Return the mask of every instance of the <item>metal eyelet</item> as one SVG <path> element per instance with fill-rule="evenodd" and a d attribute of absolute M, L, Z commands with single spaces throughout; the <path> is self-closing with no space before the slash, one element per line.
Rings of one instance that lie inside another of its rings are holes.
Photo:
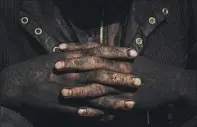
<path fill-rule="evenodd" d="M 152 17 L 149 18 L 149 23 L 153 25 L 154 24 L 156 23 L 156 18 Z"/>
<path fill-rule="evenodd" d="M 162 11 L 162 12 L 164 15 L 168 15 L 169 12 L 167 8 L 163 8 Z"/>
<path fill-rule="evenodd" d="M 142 38 L 136 38 L 136 44 L 138 45 L 142 45 L 143 43 L 143 42 Z"/>
<path fill-rule="evenodd" d="M 36 28 L 34 32 L 35 32 L 36 35 L 41 35 L 42 33 L 42 29 L 40 28 Z"/>
<path fill-rule="evenodd" d="M 55 46 L 52 51 L 55 52 L 59 50 L 60 48 L 56 46 Z"/>
<path fill-rule="evenodd" d="M 29 21 L 28 17 L 22 17 L 21 20 L 22 25 L 23 24 L 27 24 Z"/>

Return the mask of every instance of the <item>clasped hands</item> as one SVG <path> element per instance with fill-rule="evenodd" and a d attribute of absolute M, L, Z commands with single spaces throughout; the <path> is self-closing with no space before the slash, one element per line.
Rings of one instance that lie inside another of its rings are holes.
<path fill-rule="evenodd" d="M 66 86 L 61 90 L 60 94 L 62 103 L 72 102 L 72 103 L 77 105 L 77 114 L 80 116 L 85 116 L 89 117 L 96 116 L 101 116 L 110 111 L 117 110 L 126 110 L 131 109 L 135 106 L 135 102 L 132 98 L 134 94 L 132 91 L 136 90 L 140 87 L 141 83 L 141 79 L 132 74 L 132 61 L 137 55 L 137 51 L 127 48 L 106 46 L 96 43 L 76 44 L 72 43 L 70 44 L 62 44 L 58 47 L 62 52 L 67 51 L 66 55 L 59 58 L 55 65 L 55 70 L 59 75 L 63 74 Z M 49 79 L 58 81 L 57 76 L 53 75 Z"/>

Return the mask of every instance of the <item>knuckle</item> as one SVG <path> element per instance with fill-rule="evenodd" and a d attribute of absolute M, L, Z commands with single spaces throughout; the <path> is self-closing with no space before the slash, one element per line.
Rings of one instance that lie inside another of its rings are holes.
<path fill-rule="evenodd" d="M 80 94 L 77 88 L 73 89 L 75 88 L 71 89 L 72 93 L 71 97 L 72 96 L 75 97 L 73 96 L 78 96 Z"/>
<path fill-rule="evenodd" d="M 78 88 L 74 88 L 73 91 L 73 95 L 76 96 L 87 96 L 88 94 L 88 90 L 86 88 L 80 87 Z"/>
<path fill-rule="evenodd" d="M 99 97 L 98 104 L 101 105 L 102 107 L 109 108 L 113 108 L 115 103 L 113 103 L 115 102 L 105 97 L 101 97 L 100 99 Z"/>
<path fill-rule="evenodd" d="M 73 59 L 69 61 L 70 63 L 71 61 L 72 65 L 77 67 L 85 65 L 87 63 L 87 59 L 85 58 L 79 58 L 77 59 Z"/>
<path fill-rule="evenodd" d="M 132 65 L 130 63 L 126 62 L 122 63 L 119 63 L 119 67 L 122 69 L 130 72 L 132 68 Z"/>
<path fill-rule="evenodd" d="M 98 104 L 104 106 L 105 107 L 109 107 L 109 105 L 108 101 L 106 101 L 105 97 L 102 97 L 98 99 Z"/>
<path fill-rule="evenodd" d="M 87 110 L 87 115 L 90 116 L 96 116 L 104 114 L 101 110 L 89 108 Z"/>
<path fill-rule="evenodd" d="M 89 57 L 91 58 L 93 64 L 94 63 L 95 64 L 96 63 L 100 63 L 101 59 L 101 58 L 93 56 Z"/>
<path fill-rule="evenodd" d="M 81 57 L 82 56 L 82 52 L 83 51 L 80 50 L 76 51 L 70 52 L 66 54 L 66 58 L 74 58 Z"/>
<path fill-rule="evenodd" d="M 81 93 L 82 95 L 87 96 L 91 96 L 91 92 L 90 94 L 91 90 L 92 89 L 86 88 L 82 88 Z"/>
<path fill-rule="evenodd" d="M 92 48 L 90 52 L 95 55 L 99 56 L 103 56 L 106 51 L 105 49 L 104 51 L 104 46 L 100 46 L 98 47 Z"/>
<path fill-rule="evenodd" d="M 104 81 L 108 79 L 107 76 L 108 78 L 107 73 L 107 71 L 103 69 L 98 69 L 100 70 L 96 70 L 95 73 L 95 80 L 98 81 Z"/>
<path fill-rule="evenodd" d="M 114 100 L 113 104 L 114 108 L 113 106 L 114 109 L 119 109 L 124 107 L 124 101 L 118 100 Z"/>
<path fill-rule="evenodd" d="M 117 73 L 113 73 L 111 74 L 110 75 L 110 76 L 113 82 L 121 83 L 124 82 L 124 77 L 121 75 Z"/>
<path fill-rule="evenodd" d="M 98 75 L 104 74 L 107 74 L 107 71 L 104 69 L 99 69 L 94 72 Z"/>
<path fill-rule="evenodd" d="M 98 58 L 94 56 L 83 56 L 85 57 L 81 57 L 80 59 L 89 63 L 89 64 L 94 63 L 96 62 Z"/>
<path fill-rule="evenodd" d="M 107 106 L 109 107 L 107 108 L 120 109 L 123 107 L 124 107 L 124 101 L 116 98 L 113 97 L 115 96 L 110 96 L 106 97 L 102 97 L 105 99 L 103 102 L 105 101 L 104 105 L 105 104 Z"/>
<path fill-rule="evenodd" d="M 105 86 L 102 86 L 104 85 L 93 83 L 95 84 L 92 84 L 90 89 L 94 89 L 95 91 L 92 93 L 98 96 L 101 95 L 105 94 L 106 92 Z"/>
<path fill-rule="evenodd" d="M 101 68 L 102 66 L 101 62 L 99 61 L 101 61 L 100 58 L 93 56 L 88 56 L 81 58 L 80 62 L 81 60 L 82 62 L 84 66 L 84 67 L 89 68 L 95 69 L 96 68 Z"/>
<path fill-rule="evenodd" d="M 97 52 L 99 52 L 99 53 L 104 55 L 104 54 L 108 53 L 108 52 L 110 48 L 110 46 L 99 46 L 101 47 L 97 48 Z"/>

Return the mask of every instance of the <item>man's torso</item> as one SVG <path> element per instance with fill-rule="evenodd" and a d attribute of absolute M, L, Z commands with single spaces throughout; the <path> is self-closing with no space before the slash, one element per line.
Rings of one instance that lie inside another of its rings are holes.
<path fill-rule="evenodd" d="M 119 46 L 123 46 L 135 48 L 140 54 L 158 63 L 170 65 L 172 66 L 186 68 L 188 64 L 188 56 L 192 43 L 190 35 L 191 29 L 191 10 L 190 5 L 187 1 L 181 0 L 153 0 L 147 1 L 143 0 L 133 1 L 128 13 L 126 13 L 127 9 L 121 12 L 120 16 L 114 16 L 110 19 L 104 19 L 108 22 L 114 24 L 120 23 L 120 27 L 109 26 L 108 29 L 108 40 L 114 41 L 112 44 Z M 19 18 L 21 29 L 19 34 L 21 42 L 13 46 L 13 51 L 7 53 L 9 57 L 17 56 L 16 61 L 14 58 L 10 63 L 4 64 L 6 66 L 46 53 L 52 52 L 54 47 L 63 42 L 76 42 L 78 41 L 82 43 L 88 42 L 90 37 L 92 37 L 88 29 L 83 28 L 86 27 L 93 27 L 97 30 L 99 30 L 100 21 L 98 22 L 92 17 L 85 16 L 87 21 L 96 21 L 89 26 L 88 23 L 82 27 L 83 17 L 76 14 L 72 15 L 73 11 L 78 12 L 87 8 L 77 8 L 78 5 L 67 6 L 64 12 L 61 7 L 61 13 L 56 9 L 50 12 L 46 9 L 42 9 L 43 5 L 39 7 L 33 4 L 40 4 L 38 3 L 25 2 L 21 7 L 21 13 Z M 159 108 L 150 112 L 155 115 L 161 115 L 161 118 L 156 117 L 152 118 L 159 125 L 162 121 L 165 123 L 169 114 L 168 115 L 168 110 L 158 113 Z M 119 118 L 125 120 L 116 120 L 118 121 L 122 121 L 134 123 L 129 119 L 133 119 L 138 124 L 147 122 L 147 115 L 142 112 L 143 120 L 141 117 Z M 183 113 L 177 114 L 177 110 L 175 114 L 172 113 L 174 119 L 182 120 L 182 117 L 177 117 Z M 126 19 L 129 22 L 124 22 L 124 14 L 127 14 Z M 28 22 L 23 22 L 24 17 L 28 19 Z M 112 33 L 122 34 L 121 38 L 115 34 Z M 42 46 L 45 42 L 49 45 Z M 48 9 L 54 9 L 51 5 Z M 47 118 L 47 122 L 52 119 L 51 118 Z M 73 18 L 73 23 L 76 27 L 71 24 Z M 55 112 L 50 115 L 57 115 Z M 26 56 L 22 55 L 27 52 Z M 41 34 L 37 30 L 41 30 Z M 93 33 L 100 33 L 98 31 Z M 117 28 L 120 32 L 117 32 Z M 47 117 L 44 114 L 43 117 Z M 87 9 L 94 8 L 91 7 Z M 186 108 L 186 112 L 188 112 Z"/>

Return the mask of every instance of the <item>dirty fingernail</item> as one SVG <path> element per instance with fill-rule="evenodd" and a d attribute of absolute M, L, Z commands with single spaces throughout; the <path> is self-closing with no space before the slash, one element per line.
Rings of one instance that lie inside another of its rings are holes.
<path fill-rule="evenodd" d="M 60 50 L 62 50 L 67 49 L 68 45 L 64 43 L 59 45 Z"/>
<path fill-rule="evenodd" d="M 128 53 L 129 57 L 135 57 L 139 54 L 135 51 L 137 50 L 129 50 Z"/>
<path fill-rule="evenodd" d="M 139 78 L 134 78 L 134 82 L 133 83 L 134 85 L 139 87 L 141 84 L 141 79 Z"/>
<path fill-rule="evenodd" d="M 134 102 L 132 101 L 128 101 L 126 102 L 125 103 L 125 108 L 133 108 L 134 104 Z"/>
<path fill-rule="evenodd" d="M 62 61 L 60 61 L 56 63 L 55 66 L 56 69 L 62 69 L 64 66 L 64 62 Z"/>
<path fill-rule="evenodd" d="M 80 116 L 85 116 L 87 112 L 87 110 L 85 109 L 80 109 L 79 108 L 78 113 Z"/>
<path fill-rule="evenodd" d="M 68 89 L 63 89 L 61 93 L 62 93 L 62 95 L 66 97 L 71 96 L 72 96 L 72 91 Z"/>

